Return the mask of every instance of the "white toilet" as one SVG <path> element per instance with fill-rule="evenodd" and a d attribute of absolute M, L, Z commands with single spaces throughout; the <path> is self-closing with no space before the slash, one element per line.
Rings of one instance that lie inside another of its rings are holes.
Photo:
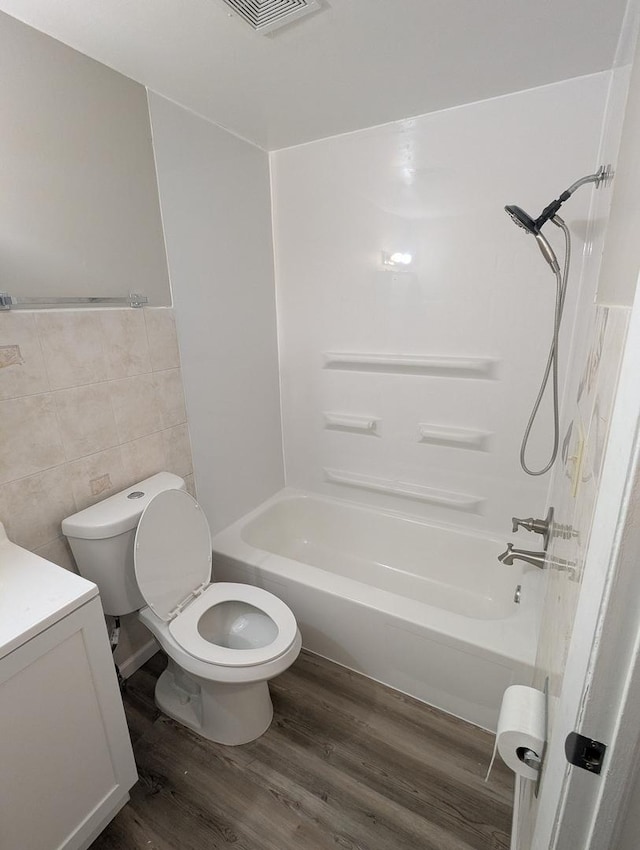
<path fill-rule="evenodd" d="M 105 614 L 120 616 L 138 610 L 140 620 L 149 628 L 169 657 L 168 667 L 158 680 L 155 693 L 157 705 L 164 713 L 209 739 L 229 746 L 253 741 L 267 730 L 274 714 L 267 681 L 286 670 L 300 653 L 301 639 L 294 615 L 282 601 L 262 588 L 236 583 L 211 583 L 212 548 L 208 522 L 199 504 L 186 492 L 183 479 L 163 471 L 62 521 L 62 530 L 68 539 L 81 575 L 98 584 Z"/>

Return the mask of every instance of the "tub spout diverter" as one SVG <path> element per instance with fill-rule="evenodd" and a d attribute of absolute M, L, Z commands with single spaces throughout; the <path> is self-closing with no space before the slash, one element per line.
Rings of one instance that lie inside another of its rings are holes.
<path fill-rule="evenodd" d="M 502 563 L 509 566 L 513 565 L 515 559 L 526 562 L 536 567 L 543 569 L 545 565 L 546 552 L 537 552 L 526 550 L 513 549 L 513 544 L 508 543 L 506 551 L 498 556 L 498 560 Z"/>

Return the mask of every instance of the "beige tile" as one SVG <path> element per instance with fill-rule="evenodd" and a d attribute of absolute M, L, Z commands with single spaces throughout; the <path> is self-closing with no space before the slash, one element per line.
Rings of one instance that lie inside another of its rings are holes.
<path fill-rule="evenodd" d="M 40 471 L 63 463 L 65 459 L 58 424 L 53 396 L 49 394 L 41 394 L 0 402 L 0 484 L 33 474 Z"/>
<path fill-rule="evenodd" d="M 50 388 L 34 315 L 29 313 L 16 313 L 8 311 L 0 314 L 0 399 L 7 399 L 45 392 Z"/>
<path fill-rule="evenodd" d="M 146 374 L 109 382 L 111 400 L 119 437 L 121 443 L 129 442 L 159 430 L 161 426 L 157 397 L 156 384 L 152 375 Z"/>
<path fill-rule="evenodd" d="M 72 460 L 101 451 L 118 444 L 118 435 L 111 403 L 109 384 L 105 382 L 57 391 L 54 395 L 63 444 L 67 460 Z"/>
<path fill-rule="evenodd" d="M 173 311 L 169 308 L 153 308 L 144 310 L 152 368 L 155 372 L 180 367 L 180 361 L 177 336 Z"/>
<path fill-rule="evenodd" d="M 186 410 L 180 369 L 173 369 L 154 373 L 156 385 L 160 419 L 163 428 L 169 428 L 182 423 L 186 421 Z"/>
<path fill-rule="evenodd" d="M 185 482 L 188 493 L 197 499 L 197 495 L 195 482 L 195 478 L 193 474 L 185 476 Z"/>
<path fill-rule="evenodd" d="M 107 374 L 110 379 L 117 379 L 151 372 L 151 366 L 144 315 L 141 309 L 127 309 L 125 310 L 110 310 L 102 311 L 100 316 L 104 337 Z"/>
<path fill-rule="evenodd" d="M 163 431 L 162 435 L 164 447 L 165 469 L 184 478 L 192 473 L 193 469 L 189 433 L 187 423 Z"/>
<path fill-rule="evenodd" d="M 70 463 L 71 482 L 77 511 L 81 510 L 127 487 L 126 477 L 121 458 L 120 447 L 107 450 Z"/>
<path fill-rule="evenodd" d="M 165 469 L 165 456 L 162 432 L 157 432 L 122 445 L 121 450 L 122 461 L 126 478 L 126 487 L 140 481 Z"/>
<path fill-rule="evenodd" d="M 588 440 L 591 452 L 592 468 L 597 481 L 599 482 L 613 409 L 628 326 L 629 308 L 608 308 L 608 321 L 601 351 L 600 366 L 594 393 L 594 401 Z"/>
<path fill-rule="evenodd" d="M 15 543 L 28 549 L 33 550 L 46 544 L 60 536 L 62 520 L 75 512 L 75 505 L 68 468 L 62 465 L 31 476 L 7 483 L 0 487 L 0 519 L 4 524 L 10 539 Z"/>
<path fill-rule="evenodd" d="M 36 554 L 57 565 L 72 572 L 78 573 L 76 564 L 67 541 L 65 537 L 59 537 L 40 548 L 36 550 Z"/>
<path fill-rule="evenodd" d="M 51 388 L 58 389 L 103 381 L 107 379 L 107 372 L 100 311 L 56 311 L 56 312 L 37 315 L 37 325 Z"/>

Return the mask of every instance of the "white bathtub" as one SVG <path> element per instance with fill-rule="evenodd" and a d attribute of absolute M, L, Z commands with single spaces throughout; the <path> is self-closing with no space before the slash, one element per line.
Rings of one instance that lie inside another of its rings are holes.
<path fill-rule="evenodd" d="M 536 644 L 542 577 L 535 568 L 507 567 L 497 561 L 506 541 L 431 524 L 393 513 L 376 511 L 346 502 L 286 489 L 213 538 L 215 579 L 246 582 L 271 590 L 291 607 L 298 621 L 306 648 L 487 729 L 495 730 L 502 693 L 510 683 L 530 684 Z M 513 603 L 516 585 L 522 585 L 521 604 Z"/>

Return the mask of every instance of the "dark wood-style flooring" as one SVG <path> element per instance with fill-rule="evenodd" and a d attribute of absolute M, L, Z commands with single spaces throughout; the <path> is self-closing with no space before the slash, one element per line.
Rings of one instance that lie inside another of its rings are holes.
<path fill-rule="evenodd" d="M 488 784 L 484 780 L 494 741 L 491 735 L 366 678 L 304 651 L 292 668 L 271 683 L 275 713 L 271 728 L 260 739 L 240 747 L 225 747 L 208 742 L 157 712 L 152 698 L 155 682 L 165 663 L 161 652 L 129 679 L 124 698 L 140 779 L 131 791 L 131 800 L 93 844 L 91 850 L 324 850 L 491 850 L 508 849 L 512 799 L 512 775 L 498 759 Z"/>

